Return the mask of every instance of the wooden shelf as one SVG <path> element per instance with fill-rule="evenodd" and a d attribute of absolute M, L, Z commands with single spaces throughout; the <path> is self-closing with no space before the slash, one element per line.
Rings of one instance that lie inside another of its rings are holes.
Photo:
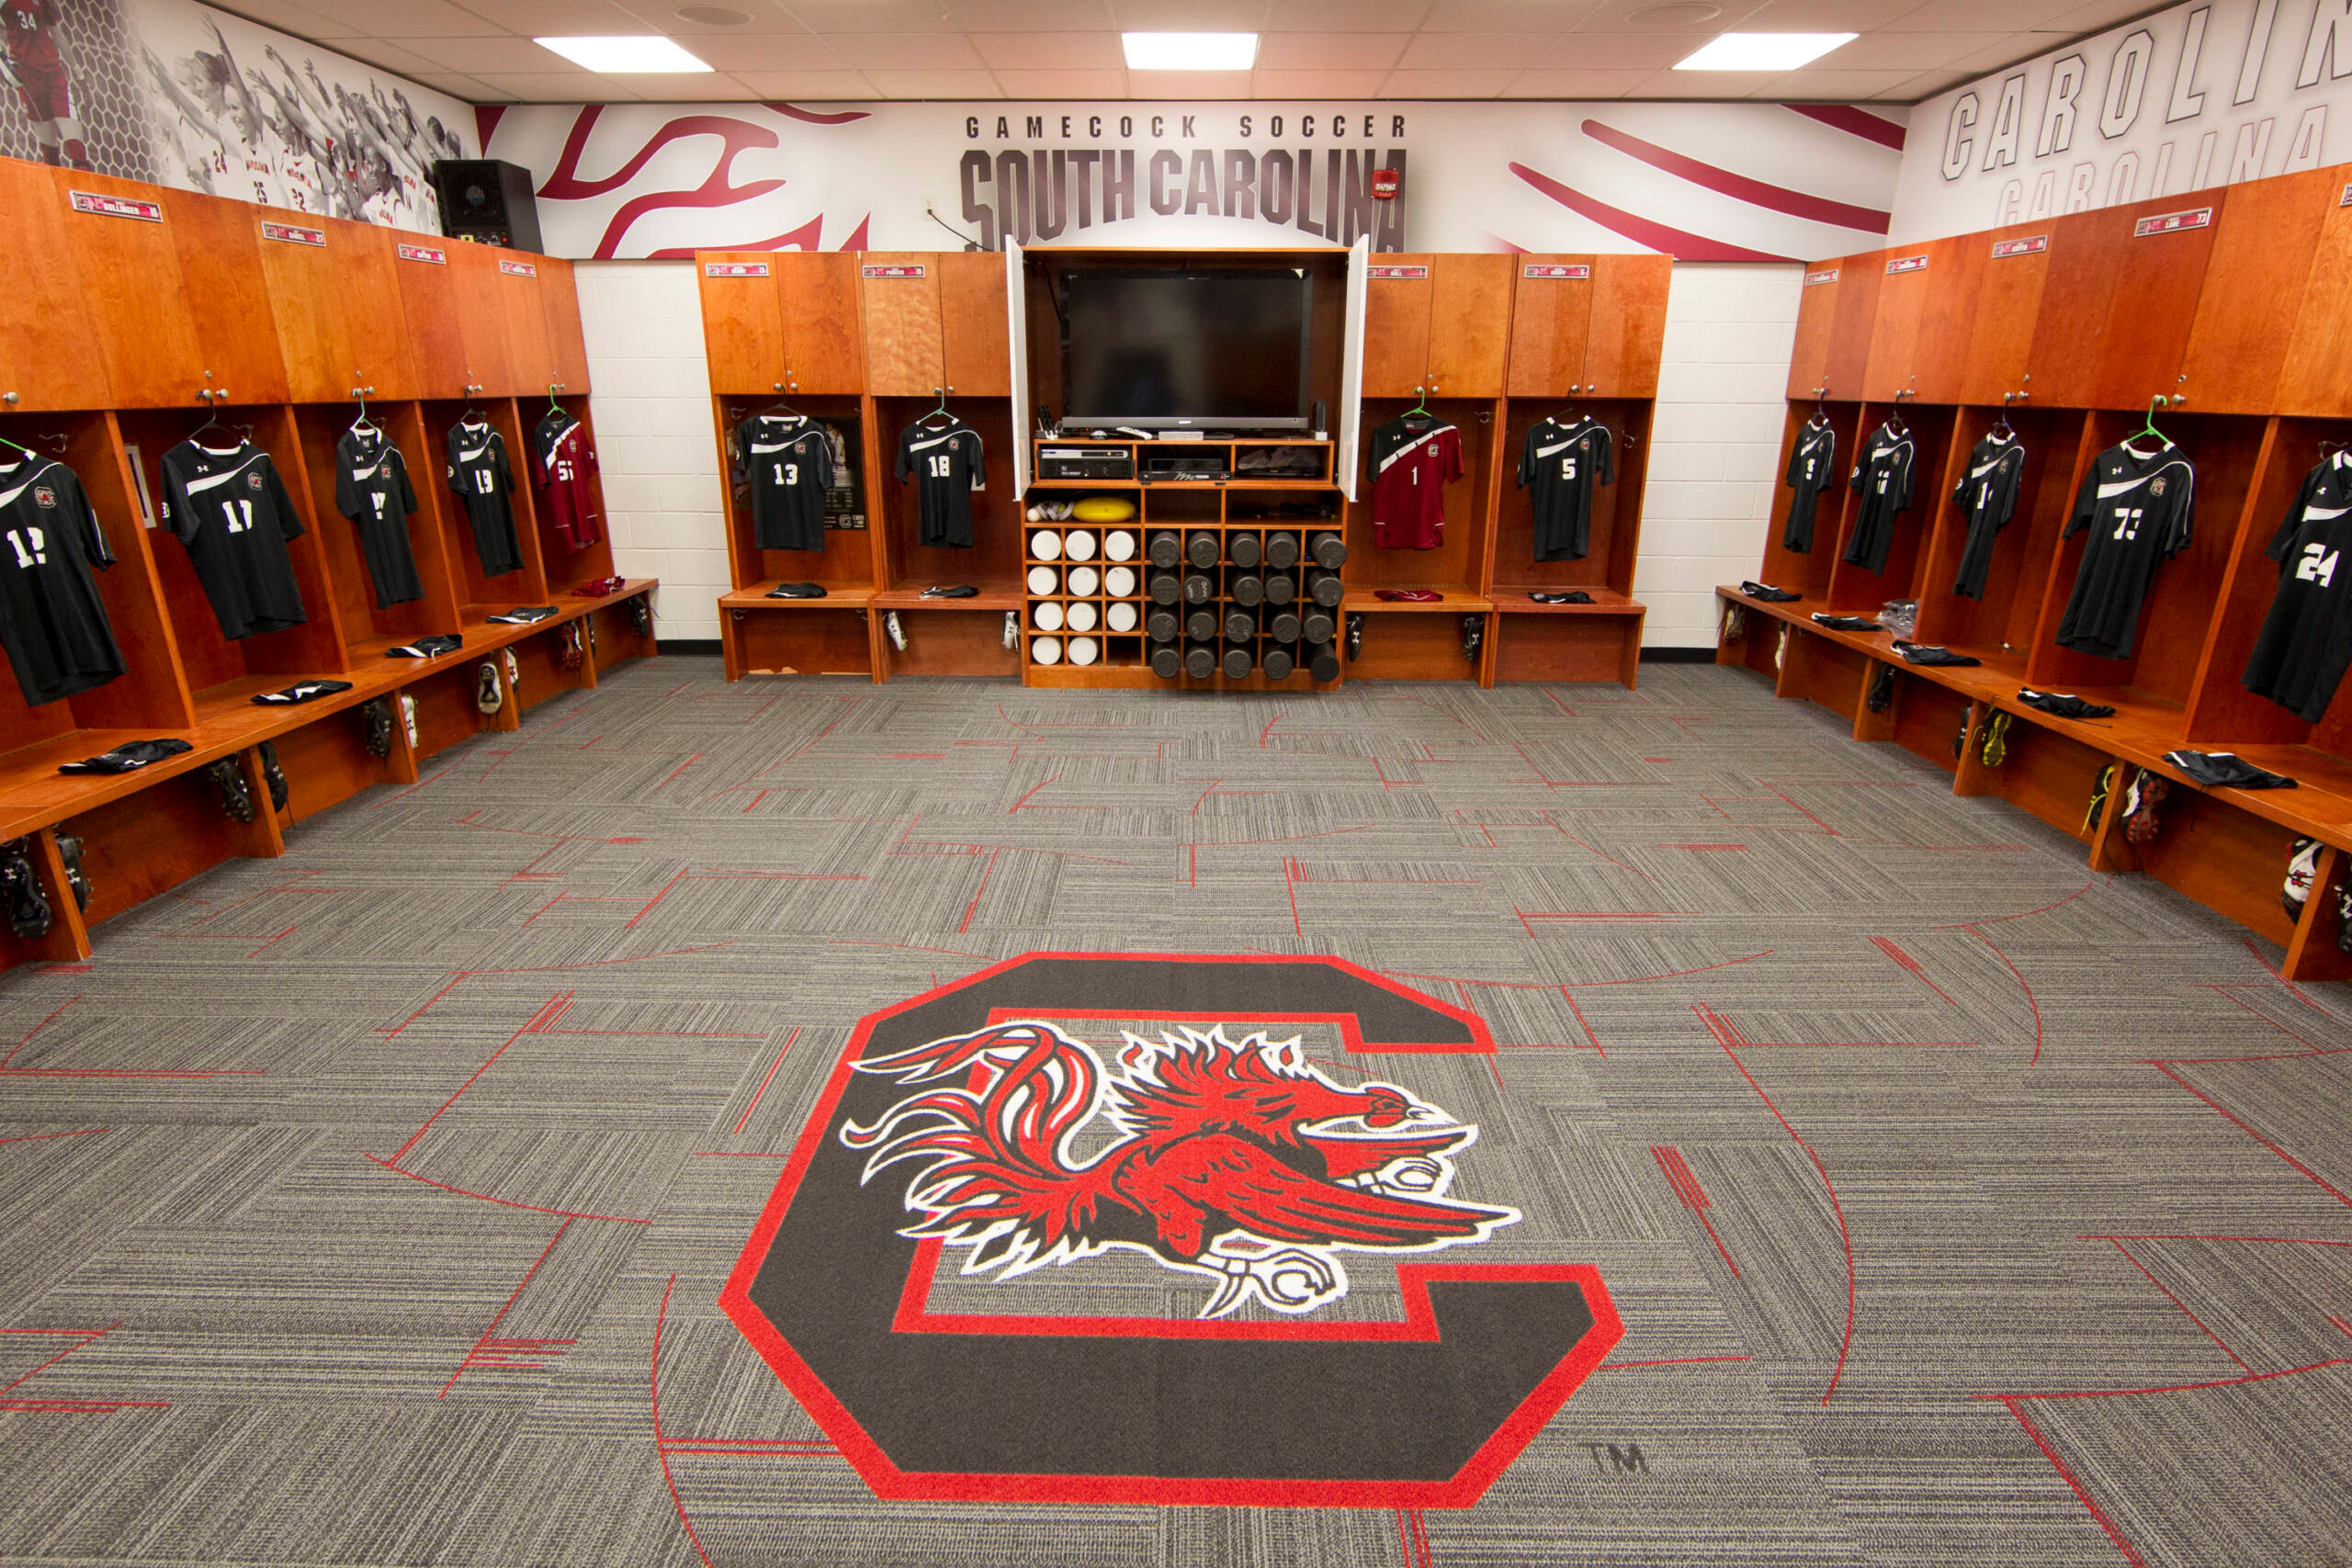
<path fill-rule="evenodd" d="M 1376 599 L 1375 589 L 1348 586 L 1340 608 L 1344 612 L 1397 613 L 1485 614 L 1497 608 L 1493 600 L 1457 585 L 1430 585 L 1430 589 L 1445 596 L 1438 602 L 1394 602 Z M 1392 589 L 1408 588 L 1415 585 L 1382 585 Z"/>
<path fill-rule="evenodd" d="M 1518 584 L 1498 584 L 1492 595 L 1495 609 L 1505 615 L 1622 615 L 1645 613 L 1645 606 L 1624 594 L 1604 588 L 1586 588 L 1594 602 L 1589 604 L 1538 603 L 1528 598 L 1529 587 Z M 1559 592 L 1563 590 L 1539 587 L 1536 592 Z"/>
<path fill-rule="evenodd" d="M 722 610 L 763 609 L 863 608 L 878 592 L 871 583 L 819 583 L 828 591 L 822 598 L 773 598 L 768 595 L 786 580 L 771 579 L 720 595 L 718 604 Z"/>
<path fill-rule="evenodd" d="M 1018 581 L 990 581 L 970 584 L 979 590 L 975 596 L 954 598 L 925 598 L 920 588 L 900 588 L 876 591 L 869 601 L 875 608 L 935 610 L 992 611 L 1019 610 L 1024 606 L 1025 585 Z"/>

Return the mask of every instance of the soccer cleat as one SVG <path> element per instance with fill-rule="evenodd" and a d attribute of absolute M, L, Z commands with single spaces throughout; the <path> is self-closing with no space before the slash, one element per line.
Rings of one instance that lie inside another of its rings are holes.
<path fill-rule="evenodd" d="M 511 648 L 503 651 L 503 658 L 507 677 L 508 685 L 518 694 L 521 683 L 521 673 L 518 662 Z"/>
<path fill-rule="evenodd" d="M 273 744 L 266 739 L 257 746 L 257 756 L 274 810 L 283 811 L 287 808 L 290 795 L 288 782 L 279 764 Z"/>
<path fill-rule="evenodd" d="M 642 594 L 629 602 L 629 610 L 633 630 L 640 637 L 649 637 L 652 635 L 653 620 L 649 599 Z"/>
<path fill-rule="evenodd" d="M 239 823 L 251 823 L 255 819 L 256 810 L 251 788 L 236 758 L 225 758 L 209 766 L 208 772 L 216 786 L 224 814 Z"/>
<path fill-rule="evenodd" d="M 496 714 L 503 705 L 503 694 L 496 666 L 492 661 L 485 660 L 478 667 L 478 677 L 476 700 L 479 711 L 485 715 Z"/>
<path fill-rule="evenodd" d="M 1727 643 L 1744 640 L 1747 628 L 1746 607 L 1735 604 L 1726 604 L 1724 624 L 1723 640 Z"/>
<path fill-rule="evenodd" d="M 2099 824 L 2111 794 L 2117 765 L 2111 762 L 2102 769 L 2096 781 L 2089 799 L 2083 829 L 2086 834 L 2094 832 Z"/>
<path fill-rule="evenodd" d="M 1884 713 L 1892 705 L 1895 682 L 1895 673 L 1893 665 L 1880 663 L 1877 667 L 1866 696 L 1867 710 L 1873 713 Z"/>
<path fill-rule="evenodd" d="M 1984 765 L 1991 768 L 1999 768 L 2006 760 L 2006 738 L 2011 723 L 2011 716 L 2004 711 L 1996 710 L 1989 715 L 1983 728 L 1979 755 Z"/>
<path fill-rule="evenodd" d="M 371 756 L 380 759 L 388 758 L 392 741 L 392 718 L 390 705 L 387 699 L 380 698 L 370 701 L 362 708 L 362 715 L 365 724 L 365 748 Z"/>
<path fill-rule="evenodd" d="M 888 611 L 885 615 L 885 631 L 892 644 L 898 650 L 904 651 L 907 646 L 907 637 L 898 614 L 894 611 Z"/>
<path fill-rule="evenodd" d="M 1956 761 L 1964 758 L 1965 750 L 1971 733 L 1968 715 L 1963 711 L 1962 723 L 1951 742 L 1951 754 Z M 1782 634 L 1785 637 L 1785 627 Z"/>
<path fill-rule="evenodd" d="M 566 627 L 559 641 L 559 664 L 567 671 L 580 670 L 584 660 L 584 651 L 578 622 Z"/>
<path fill-rule="evenodd" d="M 1464 616 L 1462 644 L 1463 653 L 1466 660 L 1474 664 L 1477 662 L 1483 645 L 1485 630 L 1485 618 L 1481 615 L 1472 615 Z"/>
<path fill-rule="evenodd" d="M 1783 668 L 1790 639 L 1791 627 L 1784 624 L 1780 626 L 1774 654 L 1774 667 L 1777 673 Z"/>
<path fill-rule="evenodd" d="M 2144 845 L 2156 836 L 2160 828 L 2157 811 L 2168 793 L 2168 782 L 2143 769 L 2136 776 L 2126 796 L 2125 810 L 2125 838 L 2132 845 Z"/>
<path fill-rule="evenodd" d="M 79 836 L 59 833 L 55 840 L 65 871 L 68 886 L 75 898 L 78 908 L 86 911 L 92 900 L 93 889 L 84 869 L 85 843 Z"/>
<path fill-rule="evenodd" d="M 812 581 L 798 581 L 788 583 L 780 583 L 765 596 L 772 599 L 805 599 L 822 598 L 828 596 L 827 592 L 821 585 Z"/>
<path fill-rule="evenodd" d="M 49 934 L 54 918 L 28 852 L 28 840 L 19 840 L 9 843 L 0 854 L 0 895 L 6 895 L 12 931 L 22 940 L 37 940 Z"/>
<path fill-rule="evenodd" d="M 2282 907 L 2290 921 L 2299 921 L 2309 900 L 2316 871 L 2316 863 L 2320 848 L 2319 840 L 2299 836 L 2291 844 L 2281 897 Z"/>
<path fill-rule="evenodd" d="M 1018 644 L 1020 628 L 1018 612 L 1008 611 L 1005 615 L 1002 633 L 1002 646 L 1008 649 L 1013 649 Z"/>
<path fill-rule="evenodd" d="M 919 597 L 925 599 L 959 599 L 976 597 L 978 592 L 978 587 L 968 584 L 955 584 L 951 585 L 933 585 L 922 590 Z"/>
<path fill-rule="evenodd" d="M 419 749 L 419 730 L 416 702 L 413 695 L 402 692 L 399 698 L 404 728 L 410 749 L 413 752 Z"/>
<path fill-rule="evenodd" d="M 1345 639 L 1347 660 L 1350 663 L 1355 661 L 1361 657 L 1363 631 L 1363 616 L 1360 614 L 1347 615 Z"/>
<path fill-rule="evenodd" d="M 2335 943 L 2339 951 L 2352 953 L 2352 883 L 2341 883 L 2335 891 L 2335 907 L 2338 922 Z"/>

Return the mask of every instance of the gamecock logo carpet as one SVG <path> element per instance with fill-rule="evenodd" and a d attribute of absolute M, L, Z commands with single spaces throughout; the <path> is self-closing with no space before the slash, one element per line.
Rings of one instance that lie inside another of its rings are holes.
<path fill-rule="evenodd" d="M 1348 1054 L 1484 1054 L 1495 1047 L 1476 1016 L 1336 958 L 1031 953 L 869 1015 L 851 1036 L 720 1303 L 879 1496 L 1424 1508 L 1472 1505 L 1615 1344 L 1623 1330 L 1596 1269 L 1575 1262 L 1476 1262 L 1478 1246 L 1521 1219 L 1515 1207 L 1453 1195 L 1478 1132 L 1403 1084 L 1310 1063 L 1290 1023 L 1333 1025 Z M 1116 1254 L 1143 1256 L 1200 1284 L 1179 1293 L 1196 1307 L 1158 1317 L 937 1309 L 941 1270 L 1001 1286 Z M 1349 1293 L 1351 1260 L 1396 1294 L 1401 1312 L 1344 1320 L 1330 1310 Z M 1121 1042 L 1109 1063 L 1074 1021 L 1092 1019 Z"/>

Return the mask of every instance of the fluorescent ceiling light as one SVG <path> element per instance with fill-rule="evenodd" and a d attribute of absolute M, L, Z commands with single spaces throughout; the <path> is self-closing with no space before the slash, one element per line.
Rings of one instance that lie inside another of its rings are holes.
<path fill-rule="evenodd" d="M 1785 72 L 1801 67 L 1854 39 L 1856 33 L 1758 33 L 1725 32 L 1678 63 L 1674 69 L 1690 71 Z"/>
<path fill-rule="evenodd" d="M 667 37 L 654 35 L 616 36 L 540 37 L 533 41 L 583 68 L 601 74 L 708 73 L 714 69 Z"/>
<path fill-rule="evenodd" d="M 1122 33 L 1125 61 L 1129 69 L 1155 71 L 1244 71 L 1252 69 L 1260 38 L 1253 32 L 1129 32 Z"/>

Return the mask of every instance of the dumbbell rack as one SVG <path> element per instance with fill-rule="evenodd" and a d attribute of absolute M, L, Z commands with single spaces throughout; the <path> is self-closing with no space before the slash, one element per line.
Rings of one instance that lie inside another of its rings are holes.
<path fill-rule="evenodd" d="M 1280 643 L 1270 629 L 1279 610 L 1319 610 L 1331 620 L 1330 651 L 1339 652 L 1346 623 L 1340 605 L 1316 606 L 1307 596 L 1307 575 L 1317 568 L 1306 547 L 1315 535 L 1344 535 L 1344 501 L 1329 480 L 1240 478 L 1220 480 L 1107 481 L 1040 479 L 1033 483 L 1023 505 L 1088 495 L 1123 495 L 1136 502 L 1138 516 L 1118 523 L 1025 522 L 1024 575 L 1045 566 L 1053 575 L 1052 592 L 1036 592 L 1043 576 L 1025 583 L 1021 648 L 1023 681 L 1032 686 L 1109 689 L 1330 690 L 1343 683 L 1344 667 L 1327 681 L 1315 680 L 1308 660 L 1314 646 Z M 1234 544 L 1244 536 L 1257 538 L 1261 551 L 1276 535 L 1287 535 L 1299 550 L 1298 563 L 1285 573 L 1296 586 L 1292 604 L 1243 606 L 1234 599 L 1240 578 L 1265 578 L 1270 568 L 1235 563 Z M 1183 623 L 1204 609 L 1214 614 L 1216 667 L 1204 677 L 1182 667 L 1172 678 L 1157 673 L 1148 662 L 1157 643 L 1149 635 L 1154 612 L 1173 613 L 1179 625 L 1172 644 L 1181 660 L 1197 646 Z M 1171 532 L 1183 547 L 1202 535 L 1216 542 L 1213 564 L 1183 558 L 1173 568 L 1156 567 L 1148 557 L 1154 537 Z M 1070 592 L 1071 569 L 1088 565 L 1105 575 L 1114 564 L 1136 572 L 1136 592 L 1116 598 L 1100 584 L 1091 595 Z M 1081 603 L 1090 606 L 1098 624 L 1093 636 L 1100 656 L 1091 666 L 1069 662 L 1068 616 Z M 1137 550 L 1125 563 L 1103 560 L 1102 545 L 1115 531 L 1132 535 Z M 1266 674 L 1265 656 L 1277 646 L 1295 650 L 1298 667 L 1280 680 Z M 1087 446 L 1128 446 L 1138 461 L 1156 450 L 1200 451 L 1194 443 L 1091 443 Z M 1109 631 L 1103 624 L 1121 603 L 1134 605 L 1139 624 L 1134 632 Z M 1165 570 L 1176 578 L 1181 594 L 1172 604 L 1154 600 L 1151 581 Z M 1300 446 L 1322 449 L 1322 472 L 1331 472 L 1331 443 L 1250 441 L 1244 446 Z M 1094 557 L 1082 562 L 1069 559 L 1068 540 L 1073 532 L 1089 536 Z M 1213 594 L 1193 600 L 1181 596 L 1184 579 L 1204 575 L 1213 583 Z M 1238 610 L 1252 617 L 1246 638 L 1228 637 L 1226 618 Z M 1037 657 L 1040 636 L 1059 636 L 1061 657 L 1048 664 Z M 1249 654 L 1249 671 L 1238 678 L 1226 672 L 1224 657 L 1238 649 Z M 1303 505 L 1318 515 L 1295 518 L 1269 515 L 1280 507 Z M 1046 618 L 1065 622 L 1058 632 L 1039 625 L 1039 607 L 1049 604 Z M 1050 556 L 1040 550 L 1040 535 L 1051 535 Z"/>

